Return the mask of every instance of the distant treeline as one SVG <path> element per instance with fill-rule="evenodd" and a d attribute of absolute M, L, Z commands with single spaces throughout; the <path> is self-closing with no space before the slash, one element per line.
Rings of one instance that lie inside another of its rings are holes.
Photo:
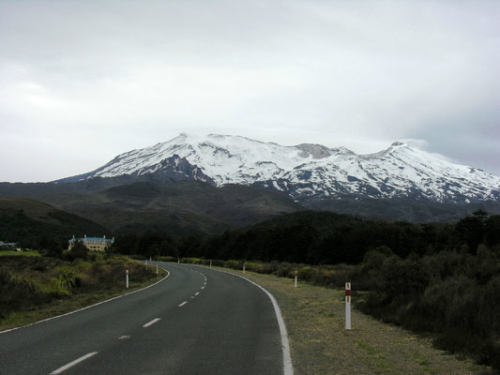
<path fill-rule="evenodd" d="M 412 224 L 404 222 L 390 222 L 363 220 L 350 216 L 324 212 L 305 211 L 279 217 L 247 229 L 226 232 L 221 235 L 209 237 L 199 237 L 177 238 L 160 231 L 149 231 L 141 235 L 131 234 L 120 236 L 116 239 L 114 251 L 124 254 L 134 254 L 148 256 L 197 257 L 208 259 L 244 259 L 266 261 L 281 261 L 293 263 L 320 264 L 357 264 L 361 262 L 368 251 L 384 246 L 397 256 L 405 258 L 411 254 L 420 255 L 432 254 L 442 251 L 464 251 L 474 255 L 480 243 L 493 247 L 500 242 L 500 216 L 496 215 L 492 216 L 480 211 L 455 223 L 445 224 Z"/>

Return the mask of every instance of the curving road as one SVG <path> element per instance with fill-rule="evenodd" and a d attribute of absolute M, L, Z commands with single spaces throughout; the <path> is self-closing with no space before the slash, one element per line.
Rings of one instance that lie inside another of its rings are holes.
<path fill-rule="evenodd" d="M 281 374 L 285 373 L 282 346 L 278 320 L 272 302 L 263 290 L 241 278 L 207 269 L 191 266 L 168 264 L 159 264 L 171 273 L 169 278 L 148 289 L 70 315 L 0 334 L 0 374 L 73 374 L 240 374 Z"/>

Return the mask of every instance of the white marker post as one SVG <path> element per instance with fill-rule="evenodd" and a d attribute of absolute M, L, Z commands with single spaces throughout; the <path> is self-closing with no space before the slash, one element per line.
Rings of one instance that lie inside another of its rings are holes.
<path fill-rule="evenodd" d="M 180 264 L 180 258 L 178 258 L 178 264 Z"/>
<path fill-rule="evenodd" d="M 297 288 L 298 282 L 298 271 L 295 271 L 294 286 L 296 288 Z"/>
<path fill-rule="evenodd" d="M 345 287 L 346 295 L 345 300 L 346 304 L 345 309 L 345 329 L 347 330 L 351 330 L 351 284 L 350 282 L 346 282 Z"/>
<path fill-rule="evenodd" d="M 158 267 L 158 263 L 156 263 L 156 274 L 158 275 L 159 272 Z"/>
<path fill-rule="evenodd" d="M 129 288 L 129 272 L 130 271 L 126 270 L 126 288 Z"/>
<path fill-rule="evenodd" d="M 243 266 L 243 274 L 245 274 L 246 262 L 247 261 L 244 261 Z"/>

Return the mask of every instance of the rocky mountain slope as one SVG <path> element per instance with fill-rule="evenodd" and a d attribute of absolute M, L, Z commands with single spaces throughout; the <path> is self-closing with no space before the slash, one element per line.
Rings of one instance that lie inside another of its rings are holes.
<path fill-rule="evenodd" d="M 303 144 L 295 146 L 283 146 L 273 143 L 266 143 L 236 136 L 209 135 L 205 137 L 182 135 L 167 142 L 159 143 L 154 146 L 121 154 L 101 168 L 89 173 L 58 181 L 58 183 L 91 179 L 97 177 L 114 177 L 126 175 L 141 176 L 150 175 L 166 181 L 189 180 L 203 181 L 219 187 L 229 184 L 252 185 L 285 193 L 298 202 L 336 199 L 348 197 L 373 198 L 409 198 L 413 200 L 429 200 L 435 202 L 465 203 L 500 200 L 500 178 L 475 168 L 451 163 L 443 158 L 423 151 L 404 143 L 396 142 L 386 150 L 371 155 L 358 155 L 343 147 L 333 148 L 312 144 Z"/>

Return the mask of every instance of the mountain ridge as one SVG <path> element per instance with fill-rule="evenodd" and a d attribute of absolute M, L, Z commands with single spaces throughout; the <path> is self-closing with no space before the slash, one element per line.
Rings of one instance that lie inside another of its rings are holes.
<path fill-rule="evenodd" d="M 177 233 L 217 233 L 226 229 L 248 225 L 282 214 L 306 209 L 329 211 L 374 219 L 418 222 L 449 221 L 458 220 L 479 209 L 500 215 L 500 178 L 475 168 L 455 164 L 401 142 L 395 142 L 385 150 L 367 155 L 358 155 L 344 147 L 331 148 L 317 144 L 303 143 L 296 146 L 282 146 L 241 137 L 216 135 L 192 136 L 183 134 L 171 140 L 121 154 L 94 171 L 49 183 L 0 183 L 0 197 L 28 197 L 48 203 L 59 209 L 87 218 L 116 232 L 141 231 L 151 228 L 160 228 Z"/>
<path fill-rule="evenodd" d="M 440 202 L 468 203 L 492 200 L 500 202 L 500 178 L 479 169 L 453 163 L 402 142 L 395 142 L 388 148 L 376 153 L 359 155 L 344 147 L 330 148 L 322 145 L 305 143 L 294 146 L 282 146 L 276 143 L 259 141 L 244 137 L 219 135 L 193 136 L 183 133 L 177 137 L 150 147 L 130 151 L 119 155 L 103 166 L 89 173 L 56 181 L 61 183 L 102 177 L 106 178 L 127 175 L 143 176 L 148 175 L 164 176 L 171 180 L 198 180 L 220 187 L 229 184 L 240 184 L 278 191 L 286 194 L 297 202 L 313 199 L 339 199 L 356 196 L 374 198 L 407 198 Z"/>

